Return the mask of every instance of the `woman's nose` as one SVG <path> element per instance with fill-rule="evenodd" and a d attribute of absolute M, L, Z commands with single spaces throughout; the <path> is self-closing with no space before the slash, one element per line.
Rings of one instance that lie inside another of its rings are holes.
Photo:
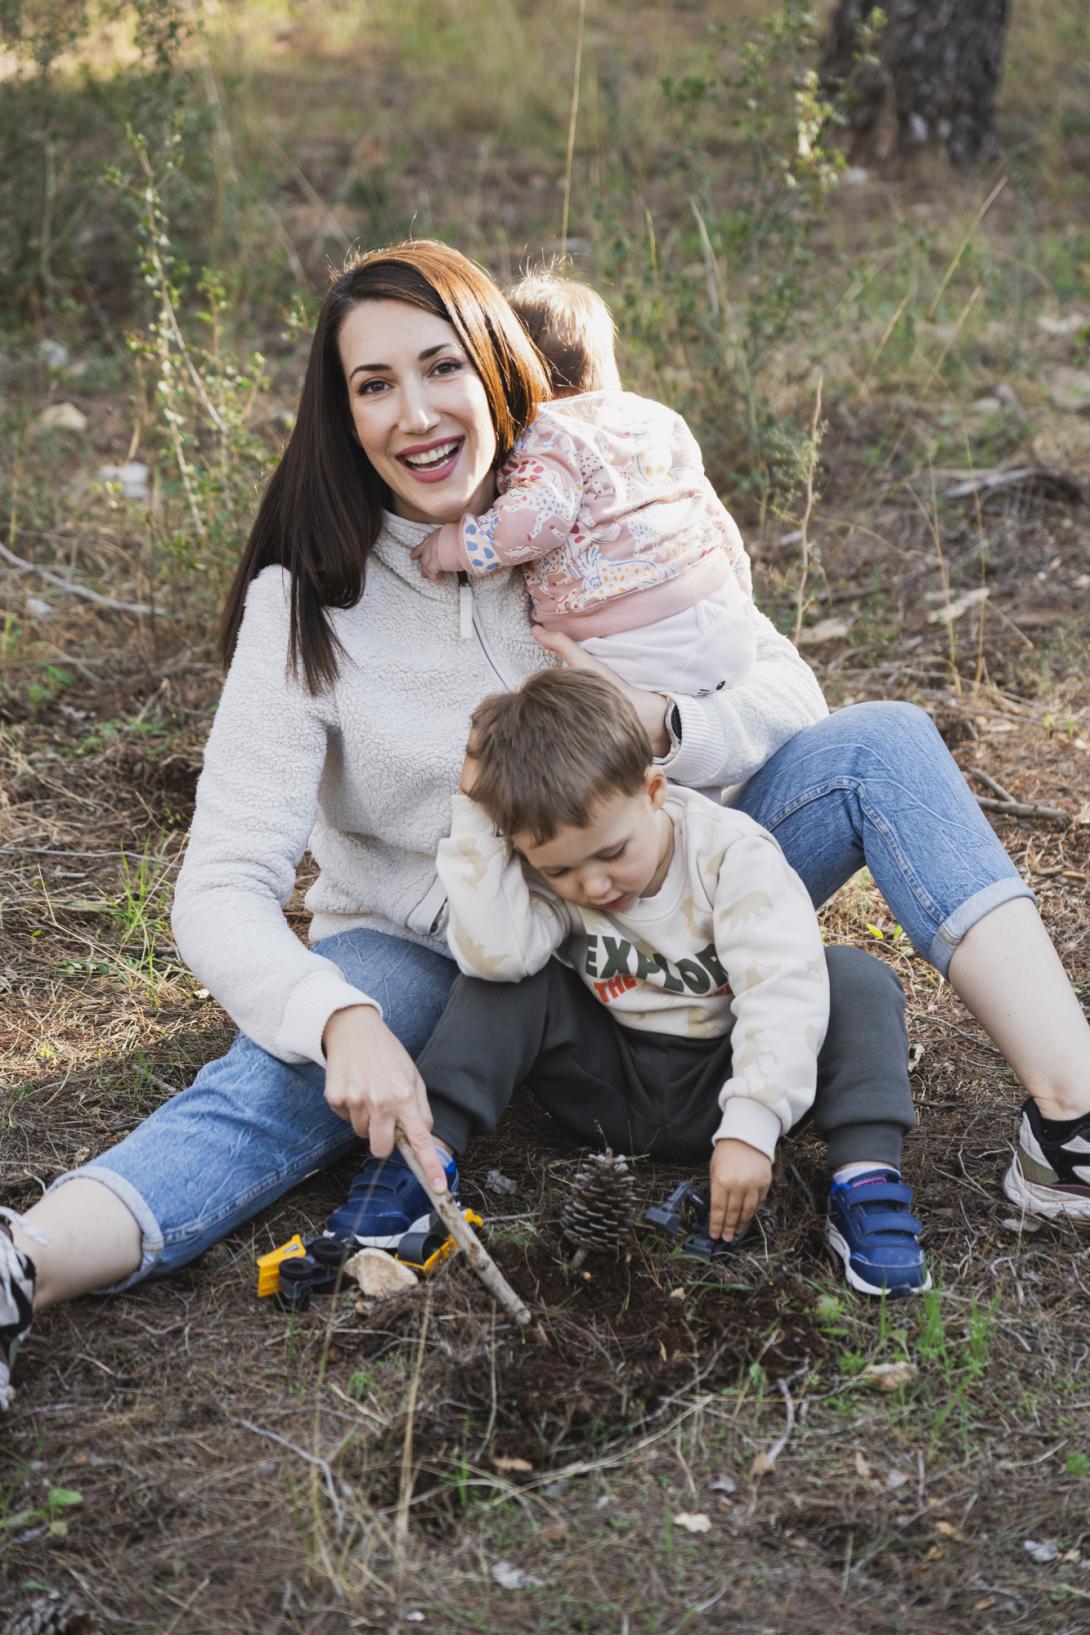
<path fill-rule="evenodd" d="M 402 390 L 399 419 L 402 430 L 408 433 L 419 434 L 428 430 L 438 422 L 438 416 L 431 405 L 427 392 L 422 386 L 409 384 Z"/>

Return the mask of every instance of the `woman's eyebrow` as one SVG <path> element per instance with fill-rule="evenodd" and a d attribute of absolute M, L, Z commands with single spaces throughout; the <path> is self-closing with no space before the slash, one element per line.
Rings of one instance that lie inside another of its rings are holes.
<path fill-rule="evenodd" d="M 349 374 L 349 381 L 359 372 L 393 372 L 390 364 L 379 362 L 356 365 Z M 456 343 L 444 341 L 421 352 L 418 356 L 418 362 L 426 362 L 449 346 L 453 348 Z"/>

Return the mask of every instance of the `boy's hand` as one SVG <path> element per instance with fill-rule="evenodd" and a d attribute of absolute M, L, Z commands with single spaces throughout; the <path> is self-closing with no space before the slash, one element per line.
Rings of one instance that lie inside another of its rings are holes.
<path fill-rule="evenodd" d="M 709 1236 L 714 1241 L 720 1238 L 729 1243 L 744 1228 L 768 1193 L 772 1180 L 772 1164 L 765 1154 L 741 1140 L 726 1138 L 715 1142 L 709 1170 L 710 1184 Z"/>
<path fill-rule="evenodd" d="M 437 529 L 411 550 L 410 556 L 418 563 L 422 577 L 430 582 L 437 582 L 443 571 L 439 564 L 439 530 Z"/>
<path fill-rule="evenodd" d="M 480 747 L 477 729 L 472 727 L 466 744 L 462 769 L 458 786 L 458 793 L 472 797 L 479 768 L 479 759 Z"/>

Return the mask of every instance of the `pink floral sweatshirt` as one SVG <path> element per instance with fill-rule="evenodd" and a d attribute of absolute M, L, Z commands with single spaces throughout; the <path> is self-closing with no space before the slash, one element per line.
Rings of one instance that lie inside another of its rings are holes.
<path fill-rule="evenodd" d="M 523 565 L 536 622 L 579 639 L 612 634 L 650 624 L 692 607 L 734 577 L 745 595 L 751 596 L 750 566 L 738 528 L 705 477 L 699 446 L 683 419 L 665 406 L 621 390 L 604 390 L 548 403 L 519 439 L 498 476 L 498 499 L 480 516 L 469 515 L 439 530 L 439 560 L 443 571 L 485 575 L 505 567 Z"/>

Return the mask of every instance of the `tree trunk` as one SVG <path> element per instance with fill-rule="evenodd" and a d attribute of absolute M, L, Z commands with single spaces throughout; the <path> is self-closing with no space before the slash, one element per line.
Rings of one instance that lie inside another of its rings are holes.
<path fill-rule="evenodd" d="M 885 20 L 872 44 L 876 66 L 858 64 L 860 31 L 880 4 L 878 0 L 839 0 L 830 24 L 822 64 L 823 83 L 832 93 L 844 92 L 853 160 L 877 162 L 939 140 L 944 142 L 951 162 L 961 167 L 992 156 L 995 146 L 995 99 L 1001 72 L 1009 0 L 880 0 Z"/>

